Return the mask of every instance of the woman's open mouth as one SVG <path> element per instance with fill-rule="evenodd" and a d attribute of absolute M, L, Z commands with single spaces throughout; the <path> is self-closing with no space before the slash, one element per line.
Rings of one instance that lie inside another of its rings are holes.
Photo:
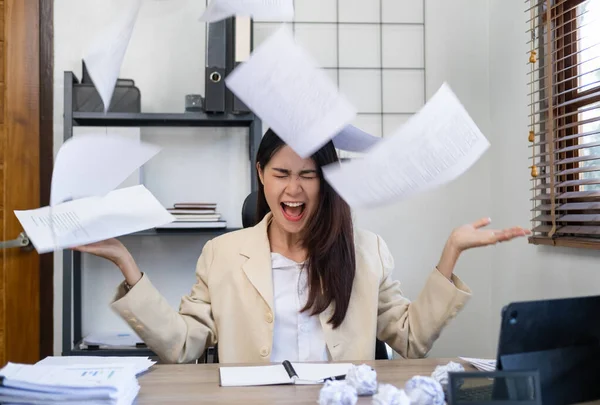
<path fill-rule="evenodd" d="M 282 202 L 281 205 L 283 214 L 286 219 L 290 221 L 296 222 L 301 220 L 303 216 L 305 208 L 305 203 L 301 202 Z"/>

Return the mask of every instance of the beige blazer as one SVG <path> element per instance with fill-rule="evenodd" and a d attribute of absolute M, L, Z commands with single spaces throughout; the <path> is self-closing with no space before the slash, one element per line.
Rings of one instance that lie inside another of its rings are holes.
<path fill-rule="evenodd" d="M 272 347 L 274 318 L 271 259 L 267 228 L 272 217 L 270 213 L 256 226 L 220 236 L 206 243 L 198 260 L 196 270 L 197 281 L 189 295 L 183 297 L 178 312 L 171 307 L 145 274 L 129 291 L 121 283 L 111 306 L 139 335 L 152 350 L 165 362 L 190 362 L 200 358 L 206 348 L 218 343 L 219 362 L 269 362 Z M 412 303 L 402 295 L 399 282 L 392 279 L 393 259 L 384 241 L 376 234 L 361 230 L 355 230 L 356 274 L 346 319 L 339 328 L 333 329 L 327 322 L 331 314 L 332 305 L 319 316 L 331 360 L 361 361 L 374 359 L 376 337 L 386 342 L 401 355 L 408 358 L 424 357 L 444 327 L 466 303 L 471 294 L 470 289 L 455 275 L 452 283 L 435 269 L 431 272 L 421 293 Z"/>

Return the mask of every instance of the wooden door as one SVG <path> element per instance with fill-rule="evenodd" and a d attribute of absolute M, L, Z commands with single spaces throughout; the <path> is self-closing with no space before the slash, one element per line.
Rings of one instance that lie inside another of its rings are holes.
<path fill-rule="evenodd" d="M 51 26 L 51 20 L 42 20 L 40 10 L 44 10 L 46 18 L 51 17 L 51 2 L 44 0 L 0 0 L 0 238 L 5 241 L 16 238 L 22 230 L 13 210 L 36 208 L 47 204 L 49 179 L 51 175 L 52 153 L 52 143 L 48 144 L 48 139 L 52 140 L 51 109 L 48 117 L 48 94 L 42 92 L 41 79 L 47 72 L 47 65 L 40 71 L 40 52 L 49 60 L 48 49 L 42 50 L 40 39 L 47 46 L 47 39 L 39 34 Z M 4 365 L 7 361 L 29 363 L 36 362 L 52 348 L 52 256 L 41 258 L 34 250 L 24 251 L 18 248 L 0 250 L 0 365 Z M 41 126 L 46 129 L 45 137 L 41 137 Z M 47 114 L 42 118 L 42 106 Z"/>

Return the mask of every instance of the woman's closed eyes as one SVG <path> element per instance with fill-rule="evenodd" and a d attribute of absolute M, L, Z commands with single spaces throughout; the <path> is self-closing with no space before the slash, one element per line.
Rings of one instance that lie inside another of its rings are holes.
<path fill-rule="evenodd" d="M 302 170 L 298 172 L 298 176 L 304 179 L 314 179 L 318 178 L 317 171 L 313 169 L 308 169 L 306 170 Z M 274 175 L 274 177 L 283 179 L 288 177 L 293 173 L 289 170 L 280 168 L 273 168 L 273 169 L 277 174 Z"/>

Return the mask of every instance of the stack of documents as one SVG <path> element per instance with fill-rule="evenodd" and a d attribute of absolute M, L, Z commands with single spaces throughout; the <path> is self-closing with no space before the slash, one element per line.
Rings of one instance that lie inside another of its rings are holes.
<path fill-rule="evenodd" d="M 102 365 L 104 366 L 118 364 L 130 364 L 134 368 L 134 372 L 137 377 L 150 369 L 157 362 L 150 360 L 150 357 L 134 356 L 125 356 L 121 357 L 111 356 L 49 356 L 35 364 L 37 365 L 50 366 L 64 366 L 79 365 L 83 364 L 88 365 Z"/>
<path fill-rule="evenodd" d="M 463 357 L 459 357 L 463 360 L 471 364 L 472 366 L 481 371 L 495 371 L 496 369 L 496 361 L 492 359 L 483 359 Z"/>
<path fill-rule="evenodd" d="M 92 365 L 88 364 L 70 365 L 32 365 L 8 363 L 0 372 L 1 383 L 0 390 L 0 403 L 70 404 L 103 405 L 110 405 L 114 404 L 123 405 L 133 403 L 139 391 L 140 387 L 136 377 L 134 365 L 125 363 L 119 364 L 102 364 Z"/>

